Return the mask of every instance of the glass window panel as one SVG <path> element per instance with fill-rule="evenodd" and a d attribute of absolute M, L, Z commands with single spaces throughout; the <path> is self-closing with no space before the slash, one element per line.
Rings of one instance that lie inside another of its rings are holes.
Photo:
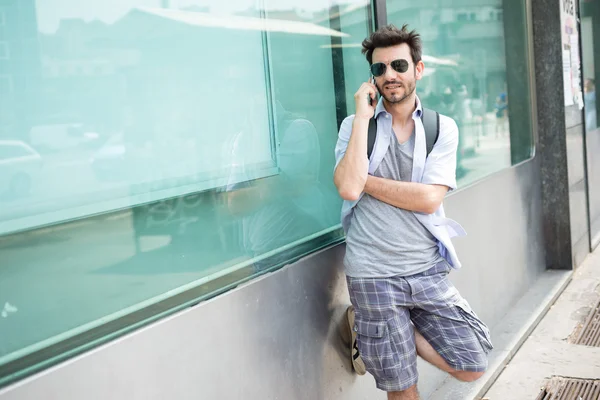
<path fill-rule="evenodd" d="M 32 148 L 41 168 L 0 169 L 0 337 L 0 378 L 50 357 L 66 355 L 65 349 L 80 350 L 105 339 L 108 333 L 123 332 L 138 322 L 145 322 L 193 303 L 344 238 L 339 225 L 341 202 L 332 180 L 339 116 L 351 113 L 353 91 L 368 76 L 358 48 L 342 48 L 339 43 L 359 43 L 368 34 L 370 6 L 363 0 L 330 7 L 330 0 L 258 2 L 247 0 L 216 1 L 192 0 L 166 1 L 138 0 L 123 2 L 67 0 L 25 3 L 4 9 L 8 21 L 19 21 L 6 27 L 9 40 L 27 43 L 3 72 L 12 79 L 12 107 L 0 110 L 0 140 L 16 142 Z"/>
<path fill-rule="evenodd" d="M 466 0 L 459 3 L 441 0 L 434 8 L 407 1 L 387 1 L 388 22 L 400 27 L 405 23 L 421 34 L 423 42 L 423 59 L 425 66 L 425 76 L 417 85 L 417 92 L 424 106 L 431 108 L 454 119 L 459 127 L 459 142 L 457 158 L 457 177 L 459 186 L 464 186 L 497 171 L 527 159 L 531 156 L 533 145 L 530 106 L 528 53 L 527 48 L 527 23 L 524 4 L 507 6 L 507 1 L 498 0 L 485 2 L 478 0 Z"/>
<path fill-rule="evenodd" d="M 33 150 L 23 143 L 16 143 L 9 141 L 0 141 L 0 160 L 6 161 L 17 158 L 36 155 Z"/>
<path fill-rule="evenodd" d="M 583 112 L 585 128 L 585 141 L 587 172 L 586 179 L 589 210 L 589 223 L 592 248 L 596 248 L 600 240 L 600 125 L 598 125 L 598 116 L 600 112 L 600 105 L 597 100 L 597 91 L 600 80 L 600 3 L 596 1 L 579 0 L 579 6 L 581 49 L 581 58 L 583 78 L 584 106 Z"/>
<path fill-rule="evenodd" d="M 140 6 L 113 20 L 110 24 L 91 24 L 75 19 L 63 22 L 40 39 L 42 75 L 46 63 L 59 73 L 51 78 L 56 89 L 63 92 L 58 102 L 51 96 L 42 98 L 40 114 L 29 128 L 28 141 L 35 147 L 43 148 L 50 159 L 59 155 L 70 158 L 57 190 L 39 190 L 34 197 L 21 200 L 17 207 L 2 208 L 0 216 L 5 232 L 30 228 L 33 223 L 52 223 L 122 208 L 141 203 L 276 174 L 275 134 L 269 121 L 270 106 L 266 68 L 265 32 L 251 25 L 262 20 L 256 17 L 229 17 L 171 9 Z M 242 128 L 254 131 L 234 157 L 224 157 L 219 146 L 232 141 Z M 241 29 L 221 29 L 221 42 L 206 40 L 215 26 L 226 26 L 233 23 Z M 232 118 L 232 109 L 238 115 L 244 109 L 249 98 L 256 106 L 242 118 Z M 164 32 L 155 38 L 148 38 L 146 32 L 152 28 Z M 219 65 L 203 56 L 189 56 L 200 51 L 212 55 Z M 177 37 L 177 46 L 166 46 L 170 34 Z M 235 43 L 239 51 L 231 52 L 221 44 Z M 65 209 L 62 205 L 66 197 L 77 204 Z M 94 73 L 98 66 L 106 66 L 108 70 Z M 78 151 L 79 146 L 85 146 L 87 151 Z M 244 163 L 244 173 L 240 171 L 240 163 Z M 218 83 L 228 81 L 224 87 Z"/>
<path fill-rule="evenodd" d="M 0 41 L 0 59 L 7 60 L 10 58 L 10 54 L 9 47 L 8 43 L 4 41 Z"/>

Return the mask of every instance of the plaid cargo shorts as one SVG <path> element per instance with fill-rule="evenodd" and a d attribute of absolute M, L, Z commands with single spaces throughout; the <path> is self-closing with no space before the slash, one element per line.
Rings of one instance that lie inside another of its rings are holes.
<path fill-rule="evenodd" d="M 414 332 L 415 327 L 452 368 L 459 371 L 484 372 L 487 367 L 487 355 L 492 348 L 489 330 L 471 309 L 467 301 L 463 299 L 447 277 L 451 267 L 445 262 L 440 262 L 425 272 L 406 277 L 366 278 L 347 277 L 350 299 L 355 308 L 356 315 L 354 329 L 357 333 L 358 348 L 367 370 L 374 376 L 378 388 L 385 391 L 403 391 L 416 384 L 418 379 L 416 350 Z"/>

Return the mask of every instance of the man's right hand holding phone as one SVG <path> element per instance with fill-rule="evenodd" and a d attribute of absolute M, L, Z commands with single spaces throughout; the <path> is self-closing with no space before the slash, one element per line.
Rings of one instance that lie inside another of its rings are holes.
<path fill-rule="evenodd" d="M 334 174 L 334 182 L 340 195 L 344 200 L 351 201 L 356 201 L 360 196 L 364 189 L 368 177 L 369 161 L 367 154 L 367 145 L 369 121 L 374 115 L 377 104 L 377 89 L 371 78 L 368 82 L 363 83 L 355 94 L 355 115 L 352 121 L 352 129 L 349 136 L 346 130 L 344 139 L 347 143 L 344 156 L 336 167 Z"/>
<path fill-rule="evenodd" d="M 356 110 L 355 117 L 368 120 L 374 116 L 376 105 L 377 107 L 377 88 L 373 82 L 373 78 L 370 78 L 368 82 L 363 83 L 355 94 L 354 94 Z"/>

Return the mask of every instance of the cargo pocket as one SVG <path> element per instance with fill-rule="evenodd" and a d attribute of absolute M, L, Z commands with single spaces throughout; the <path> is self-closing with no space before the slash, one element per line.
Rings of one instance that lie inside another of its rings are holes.
<path fill-rule="evenodd" d="M 467 301 L 462 297 L 455 305 L 459 311 L 463 318 L 473 330 L 486 354 L 490 352 L 493 348 L 491 340 L 491 336 L 489 330 L 485 324 L 480 320 L 471 308 Z"/>
<path fill-rule="evenodd" d="M 388 321 L 384 320 L 372 320 L 360 318 L 357 314 L 354 328 L 357 333 L 358 346 L 360 355 L 364 362 L 367 370 L 376 378 L 380 378 L 386 380 L 397 377 L 400 371 L 400 358 L 391 342 L 388 326 Z"/>

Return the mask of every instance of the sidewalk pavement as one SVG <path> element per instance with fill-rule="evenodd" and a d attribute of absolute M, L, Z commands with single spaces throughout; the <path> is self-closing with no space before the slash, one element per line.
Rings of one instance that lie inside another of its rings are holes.
<path fill-rule="evenodd" d="M 487 392 L 481 399 L 492 400 L 535 400 L 550 378 L 557 377 L 588 379 L 600 379 L 600 348 L 569 343 L 569 337 L 582 326 L 600 299 L 600 249 L 596 249 L 573 274 L 572 280 L 532 333 L 527 339 Z M 568 400 L 598 400 L 600 396 L 594 395 L 581 397 L 573 395 L 564 397 Z"/>

